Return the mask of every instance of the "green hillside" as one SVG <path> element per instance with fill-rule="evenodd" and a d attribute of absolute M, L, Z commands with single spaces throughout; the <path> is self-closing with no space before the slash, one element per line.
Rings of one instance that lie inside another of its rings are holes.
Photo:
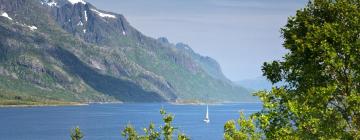
<path fill-rule="evenodd" d="M 1 7 L 0 14 L 0 33 L 0 104 L 24 104 L 60 102 L 110 102 L 114 101 L 131 102 L 160 102 L 213 101 L 221 102 L 226 101 L 252 101 L 256 100 L 248 91 L 241 87 L 235 85 L 224 77 L 216 61 L 208 57 L 204 57 L 192 51 L 186 51 L 177 45 L 148 37 L 131 26 L 122 15 L 108 12 L 97 9 L 89 3 L 80 3 L 72 4 L 65 0 L 56 0 L 56 5 L 50 5 L 48 0 L 15 0 L 11 1 L 5 0 L 0 0 Z"/>

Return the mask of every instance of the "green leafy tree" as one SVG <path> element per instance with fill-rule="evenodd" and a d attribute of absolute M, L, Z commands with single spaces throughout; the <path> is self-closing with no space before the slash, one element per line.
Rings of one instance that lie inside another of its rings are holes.
<path fill-rule="evenodd" d="M 190 140 L 190 138 L 184 134 L 183 133 L 179 133 L 178 136 L 178 140 Z"/>
<path fill-rule="evenodd" d="M 144 131 L 146 135 L 146 139 L 153 140 L 157 140 L 161 139 L 158 137 L 160 137 L 160 133 L 155 130 L 155 125 L 154 123 L 150 123 L 149 127 L 147 128 L 148 129 L 144 128 Z"/>
<path fill-rule="evenodd" d="M 257 93 L 263 103 L 263 110 L 255 115 L 257 119 L 259 128 L 263 131 L 266 138 L 273 139 L 360 139 L 360 32 L 360 0 L 313 0 L 308 3 L 306 7 L 297 11 L 296 16 L 289 18 L 286 26 L 282 29 L 282 33 L 284 40 L 283 46 L 289 51 L 282 61 L 274 61 L 270 63 L 264 63 L 263 68 L 264 75 L 273 83 L 284 82 L 285 86 L 274 88 L 269 92 L 263 91 Z"/>
<path fill-rule="evenodd" d="M 72 128 L 71 135 L 71 139 L 74 140 L 81 140 L 84 136 L 79 127 L 78 126 L 76 127 L 73 129 Z"/>
<path fill-rule="evenodd" d="M 122 134 L 121 132 L 122 136 L 128 140 L 135 140 L 139 139 L 139 137 L 134 127 L 130 124 L 128 124 L 122 132 Z"/>
<path fill-rule="evenodd" d="M 162 110 L 161 108 L 160 113 L 165 124 L 163 124 L 165 125 L 160 127 L 161 131 L 161 132 L 156 131 L 155 126 L 153 123 L 150 124 L 148 128 L 144 128 L 145 135 L 138 135 L 138 134 L 135 129 L 131 124 L 128 124 L 122 132 L 122 135 L 125 139 L 130 140 L 159 140 L 162 138 L 165 140 L 172 140 L 174 131 L 177 130 L 176 128 L 172 126 L 172 122 L 174 119 L 174 115 L 170 114 L 168 114 L 163 108 Z M 177 140 L 189 140 L 189 137 L 182 133 L 179 133 L 177 138 L 179 139 Z"/>
<path fill-rule="evenodd" d="M 240 117 L 237 121 L 237 123 L 239 127 L 239 129 L 237 129 L 236 124 L 234 120 L 227 121 L 224 126 L 224 139 L 227 140 L 245 140 L 247 139 L 252 140 L 256 140 L 261 138 L 261 134 L 260 132 L 256 130 L 256 127 L 253 121 L 254 120 L 254 116 L 252 116 L 248 119 L 246 119 L 244 114 L 245 113 L 241 112 Z"/>

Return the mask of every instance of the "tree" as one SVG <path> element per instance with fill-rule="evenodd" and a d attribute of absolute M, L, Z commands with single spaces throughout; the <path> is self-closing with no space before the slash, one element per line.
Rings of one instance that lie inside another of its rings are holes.
<path fill-rule="evenodd" d="M 244 139 L 256 140 L 261 138 L 261 133 L 257 131 L 253 121 L 254 119 L 252 115 L 249 119 L 246 119 L 244 114 L 245 113 L 241 112 L 240 117 L 237 121 L 237 122 L 239 126 L 239 130 L 237 130 L 235 121 L 233 120 L 227 121 L 224 126 L 224 139 L 227 140 L 246 140 Z"/>
<path fill-rule="evenodd" d="M 128 140 L 135 140 L 139 139 L 139 137 L 134 127 L 130 124 L 128 124 L 122 132 L 122 134 L 121 132 L 122 136 Z"/>
<path fill-rule="evenodd" d="M 308 3 L 306 7 L 297 11 L 296 16 L 289 18 L 286 26 L 282 28 L 282 33 L 284 40 L 283 46 L 289 51 L 282 61 L 274 61 L 270 63 L 264 63 L 262 70 L 265 76 L 273 83 L 282 82 L 286 83 L 283 87 L 274 87 L 270 92 L 262 91 L 255 94 L 260 97 L 263 103 L 263 110 L 253 115 L 258 121 L 258 126 L 264 134 L 266 138 L 273 139 L 360 139 L 360 27 L 360 0 L 313 0 Z"/>
<path fill-rule="evenodd" d="M 162 138 L 165 140 L 172 140 L 174 131 L 175 130 L 177 129 L 172 126 L 172 122 L 174 119 L 174 115 L 170 114 L 168 114 L 163 108 L 162 110 L 161 108 L 160 113 L 165 124 L 163 124 L 165 125 L 160 127 L 161 131 L 161 132 L 156 131 L 155 126 L 153 123 L 150 123 L 149 127 L 143 129 L 145 133 L 145 135 L 138 135 L 138 134 L 135 129 L 131 124 L 128 124 L 122 132 L 122 135 L 125 139 L 130 140 L 159 140 Z M 189 140 L 189 137 L 182 133 L 178 133 L 178 135 L 177 139 L 180 140 Z"/>
<path fill-rule="evenodd" d="M 76 128 L 72 129 L 71 134 L 71 139 L 74 140 L 81 140 L 84 136 L 81 131 L 79 127 L 74 127 Z"/>

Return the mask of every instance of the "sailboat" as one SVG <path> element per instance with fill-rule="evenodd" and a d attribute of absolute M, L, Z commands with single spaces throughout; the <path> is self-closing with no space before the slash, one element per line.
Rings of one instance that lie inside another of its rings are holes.
<path fill-rule="evenodd" d="M 208 109 L 208 105 L 207 104 L 206 115 L 204 121 L 205 123 L 209 123 L 210 122 Z"/>

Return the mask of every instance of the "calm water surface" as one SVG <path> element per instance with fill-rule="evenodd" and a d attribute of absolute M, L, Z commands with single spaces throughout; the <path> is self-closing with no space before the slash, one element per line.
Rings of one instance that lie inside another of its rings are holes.
<path fill-rule="evenodd" d="M 175 114 L 174 126 L 179 128 L 183 132 L 195 140 L 217 140 L 222 139 L 223 133 L 223 126 L 226 121 L 232 119 L 238 119 L 240 109 L 248 115 L 261 109 L 261 103 L 238 103 L 234 104 L 210 105 L 209 110 L 211 123 L 207 124 L 203 122 L 206 110 L 206 106 L 198 105 L 183 105 L 161 104 L 94 104 L 87 106 L 50 107 L 14 108 L 0 108 L 0 140 L 68 140 L 71 128 L 79 125 L 85 135 L 84 140 L 118 140 L 123 139 L 121 136 L 121 130 L 129 123 L 133 124 L 138 130 L 142 132 L 140 128 L 147 127 L 150 122 L 154 122 L 157 128 L 162 122 L 159 110 L 162 106 L 169 112 Z"/>

